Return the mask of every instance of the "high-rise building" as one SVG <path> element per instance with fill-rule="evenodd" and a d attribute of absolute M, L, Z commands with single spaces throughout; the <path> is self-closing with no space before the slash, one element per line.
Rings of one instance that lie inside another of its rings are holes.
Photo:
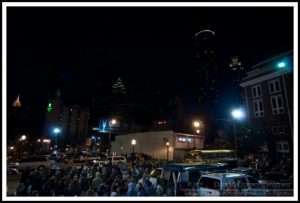
<path fill-rule="evenodd" d="M 112 93 L 116 95 L 125 95 L 126 93 L 126 89 L 120 77 L 119 77 L 117 81 L 113 84 L 112 89 Z"/>
<path fill-rule="evenodd" d="M 244 100 L 244 92 L 242 88 L 241 88 L 239 84 L 240 84 L 241 80 L 244 75 L 244 68 L 238 56 L 233 56 L 232 58 L 231 56 L 231 61 L 229 64 L 231 80 L 234 93 L 236 95 L 241 99 Z"/>
<path fill-rule="evenodd" d="M 216 59 L 216 39 L 215 32 L 210 30 L 201 30 L 200 32 L 196 33 L 195 38 L 195 45 L 197 61 L 198 82 L 199 86 L 194 90 L 198 92 L 198 101 L 202 107 L 211 107 L 218 102 L 218 77 L 217 79 L 218 73 L 218 69 Z"/>
<path fill-rule="evenodd" d="M 53 144 L 57 141 L 59 146 L 67 146 L 65 145 L 79 146 L 84 144 L 87 136 L 88 130 L 89 112 L 89 108 L 82 108 L 76 105 L 67 105 L 63 103 L 60 99 L 50 99 L 47 106 L 47 110 L 45 119 L 44 124 L 43 134 L 43 138 L 51 139 Z M 55 129 L 58 129 L 56 133 Z"/>

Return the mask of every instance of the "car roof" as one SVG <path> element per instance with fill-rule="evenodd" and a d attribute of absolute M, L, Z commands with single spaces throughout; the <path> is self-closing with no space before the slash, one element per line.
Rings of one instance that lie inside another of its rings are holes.
<path fill-rule="evenodd" d="M 202 175 L 202 177 L 206 177 L 217 178 L 233 178 L 244 177 L 248 175 L 244 175 L 239 173 L 210 173 L 208 174 Z"/>
<path fill-rule="evenodd" d="M 197 170 L 202 170 L 213 169 L 217 169 L 218 167 L 219 166 L 215 164 L 197 163 L 169 163 L 162 166 L 161 166 L 162 168 L 176 171 L 180 171 Z"/>
<path fill-rule="evenodd" d="M 238 167 L 236 168 L 231 169 L 233 170 L 242 171 L 253 170 L 253 168 L 249 167 Z"/>

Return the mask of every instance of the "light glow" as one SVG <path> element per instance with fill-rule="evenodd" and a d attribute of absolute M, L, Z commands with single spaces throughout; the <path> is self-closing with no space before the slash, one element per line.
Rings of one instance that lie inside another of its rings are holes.
<path fill-rule="evenodd" d="M 21 140 L 26 140 L 26 135 L 22 135 L 21 138 Z"/>
<path fill-rule="evenodd" d="M 54 134 L 55 132 L 56 134 L 61 132 L 59 128 L 55 128 L 54 130 Z"/>
<path fill-rule="evenodd" d="M 287 65 L 283 62 L 280 62 L 280 64 L 279 62 L 277 66 L 280 68 L 283 68 Z"/>
<path fill-rule="evenodd" d="M 244 117 L 245 117 L 245 116 L 244 112 L 240 109 L 236 109 L 231 112 L 233 113 L 231 113 L 233 118 L 236 119 L 240 119 Z"/>

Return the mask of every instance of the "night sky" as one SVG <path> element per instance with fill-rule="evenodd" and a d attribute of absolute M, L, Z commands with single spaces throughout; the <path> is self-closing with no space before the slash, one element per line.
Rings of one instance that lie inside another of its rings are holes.
<path fill-rule="evenodd" d="M 252 7 L 231 8 L 225 7 L 215 8 L 192 7 L 170 8 L 153 8 L 149 7 L 139 8 L 111 7 L 103 8 L 99 7 L 83 8 L 16 8 L 10 7 L 7 12 L 7 53 L 8 57 L 7 76 L 7 101 L 9 106 L 19 94 L 23 106 L 38 110 L 44 108 L 49 98 L 55 96 L 56 90 L 60 87 L 62 94 L 62 99 L 73 103 L 88 104 L 92 99 L 104 97 L 111 92 L 111 87 L 116 80 L 121 77 L 129 95 L 151 94 L 158 91 L 164 94 L 176 95 L 188 98 L 194 96 L 193 83 L 197 66 L 195 54 L 193 37 L 199 30 L 208 29 L 215 31 L 218 45 L 217 56 L 221 75 L 227 69 L 231 56 L 238 55 L 247 70 L 252 65 L 262 60 L 293 48 L 293 8 L 275 7 L 258 8 Z"/>

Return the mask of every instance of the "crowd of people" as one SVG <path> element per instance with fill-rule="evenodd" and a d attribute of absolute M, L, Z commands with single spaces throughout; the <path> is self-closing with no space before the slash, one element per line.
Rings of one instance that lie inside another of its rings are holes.
<path fill-rule="evenodd" d="M 29 167 L 23 172 L 20 181 L 16 187 L 15 196 L 174 196 L 174 188 L 171 182 L 167 182 L 160 180 L 155 185 L 149 180 L 151 168 L 150 167 L 145 169 L 137 164 L 133 169 L 129 169 L 127 165 L 123 164 L 114 165 L 109 164 L 105 166 L 93 165 L 81 165 L 81 167 L 70 166 L 65 168 L 51 167 L 53 168 L 41 167 L 37 168 L 32 172 Z"/>

